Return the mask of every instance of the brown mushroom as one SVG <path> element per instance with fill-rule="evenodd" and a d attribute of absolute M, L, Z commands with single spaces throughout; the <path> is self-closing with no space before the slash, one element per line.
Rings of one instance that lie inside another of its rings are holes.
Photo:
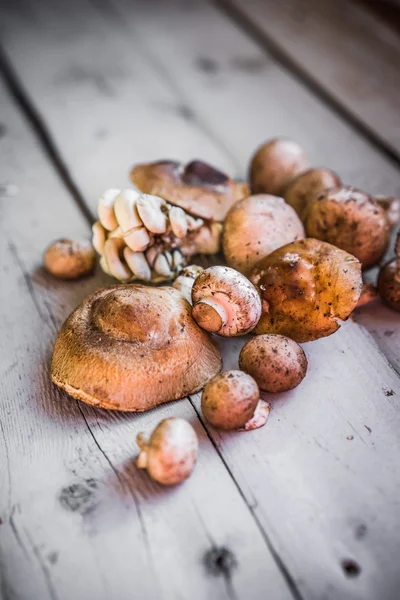
<path fill-rule="evenodd" d="M 213 266 L 202 271 L 193 284 L 192 293 L 192 300 L 193 304 L 192 315 L 199 326 L 208 331 L 226 337 L 243 335 L 254 329 L 261 315 L 261 301 L 258 291 L 248 279 L 233 269 L 222 266 Z"/>
<path fill-rule="evenodd" d="M 135 284 L 117 286 L 96 291 L 79 306 L 64 323 L 57 337 L 52 362 L 52 381 L 74 397 L 99 407 L 128 411 L 143 411 L 165 402 L 183 397 L 201 389 L 221 368 L 221 359 L 217 346 L 201 328 L 191 318 L 191 307 L 179 292 L 171 287 L 155 288 Z"/>
<path fill-rule="evenodd" d="M 304 151 L 299 144 L 292 140 L 281 138 L 277 138 L 271 140 L 259 147 L 255 154 L 252 158 L 250 168 L 250 186 L 253 194 L 264 193 L 278 195 L 283 195 L 284 191 L 290 182 L 298 175 L 309 167 L 309 161 Z"/>
<path fill-rule="evenodd" d="M 396 226 L 400 219 L 400 198 L 392 197 L 388 197 L 380 195 L 374 197 L 377 203 L 385 210 L 389 225 L 392 228 Z"/>
<path fill-rule="evenodd" d="M 180 483 L 188 477 L 193 471 L 197 461 L 198 445 L 197 435 L 189 422 L 181 418 L 167 418 L 159 424 L 148 439 L 142 432 L 137 435 L 137 442 L 141 450 L 137 460 L 137 466 L 146 470 L 151 478 L 163 485 L 174 485 Z"/>
<path fill-rule="evenodd" d="M 184 209 L 193 215 L 209 220 L 222 221 L 230 207 L 238 200 L 249 194 L 249 190 L 247 184 L 243 182 L 236 182 L 210 165 L 198 160 L 193 161 L 185 165 L 175 161 L 166 160 L 152 163 L 135 165 L 132 169 L 130 175 L 132 182 L 143 192 L 156 195 L 171 203 Z"/>
<path fill-rule="evenodd" d="M 377 264 L 385 252 L 388 246 L 390 229 L 385 211 L 371 196 L 360 190 L 350 187 L 343 187 L 336 190 L 329 191 L 318 198 L 310 207 L 306 215 L 305 226 L 307 235 L 332 244 L 356 256 L 365 268 Z"/>
<path fill-rule="evenodd" d="M 286 204 L 282 198 L 266 194 L 261 194 L 248 197 L 236 203 L 228 213 L 224 223 L 222 242 L 223 251 L 228 265 L 246 275 L 258 261 L 276 249 L 290 242 L 304 238 L 304 226 L 293 208 Z"/>
<path fill-rule="evenodd" d="M 287 203 L 294 208 L 301 219 L 304 220 L 308 209 L 311 204 L 317 197 L 331 189 L 336 189 L 341 185 L 341 181 L 338 175 L 332 170 L 324 168 L 312 168 L 297 176 L 288 186 L 284 194 L 284 198 Z"/>
<path fill-rule="evenodd" d="M 292 243 L 278 249 L 258 263 L 249 278 L 259 289 L 261 293 L 263 313 L 255 330 L 256 334 L 277 333 L 288 336 L 298 342 L 305 342 L 333 334 L 340 326 L 338 320 L 346 320 L 357 304 L 362 289 L 361 264 L 355 257 L 342 250 L 319 240 L 306 238 Z"/>
<path fill-rule="evenodd" d="M 89 241 L 78 241 L 70 239 L 59 239 L 51 244 L 46 250 L 44 254 L 44 266 L 46 270 L 54 276 L 58 278 L 71 280 L 79 278 L 89 274 L 94 270 L 96 254 L 94 249 Z"/>
<path fill-rule="evenodd" d="M 400 231 L 397 236 L 396 244 L 395 248 L 396 258 L 390 261 L 381 268 L 378 279 L 378 290 L 383 300 L 392 308 L 397 311 L 400 311 Z"/>
<path fill-rule="evenodd" d="M 254 378 L 261 390 L 269 392 L 282 392 L 290 390 L 298 386 L 306 375 L 308 363 L 303 349 L 292 339 L 282 335 L 274 334 L 256 335 L 244 345 L 239 355 L 239 367 Z"/>
<path fill-rule="evenodd" d="M 261 399 L 257 384 L 251 376 L 239 370 L 230 370 L 221 373 L 208 382 L 203 392 L 201 402 L 202 413 L 207 421 L 217 428 L 227 430 L 233 430 L 237 429 L 248 430 L 259 428 L 265 424 L 269 414 L 269 405 Z"/>

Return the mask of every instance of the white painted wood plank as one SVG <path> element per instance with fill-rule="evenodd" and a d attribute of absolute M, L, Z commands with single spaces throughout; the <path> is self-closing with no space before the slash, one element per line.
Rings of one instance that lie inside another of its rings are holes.
<path fill-rule="evenodd" d="M 58 177 L 4 91 L 0 87 L 0 100 L 2 108 L 0 228 L 1 281 L 0 302 L 3 325 L 0 340 L 0 599 L 30 600 L 34 598 L 57 600 L 152 598 L 226 599 L 236 597 L 260 598 L 271 592 L 277 598 L 292 599 L 289 588 L 244 500 L 212 445 L 188 400 L 135 417 L 98 411 L 77 403 L 50 383 L 49 365 L 56 329 L 78 301 L 109 279 L 100 275 L 76 282 L 62 283 L 45 274 L 40 265 L 43 247 L 53 238 L 65 234 L 87 237 L 89 230 Z M 191 479 L 177 489 L 163 490 L 134 466 L 134 459 L 137 454 L 136 435 L 142 429 L 149 432 L 161 419 L 171 415 L 183 416 L 193 423 L 201 441 L 199 463 Z M 216 563 L 213 550 L 226 548 L 236 562 L 236 566 Z"/>

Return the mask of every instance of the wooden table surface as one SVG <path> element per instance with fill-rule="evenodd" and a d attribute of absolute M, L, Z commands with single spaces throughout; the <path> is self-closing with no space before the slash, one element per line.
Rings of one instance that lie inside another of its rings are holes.
<path fill-rule="evenodd" d="M 199 600 L 212 599 L 395 600 L 400 597 L 400 318 L 378 300 L 362 309 L 333 336 L 304 346 L 310 365 L 308 376 L 295 391 L 269 397 L 273 409 L 266 427 L 250 433 L 220 433 L 202 420 L 199 394 L 138 416 L 97 410 L 72 399 L 51 385 L 48 368 L 55 336 L 64 318 L 91 291 L 112 281 L 98 269 L 93 277 L 71 283 L 58 282 L 42 270 L 42 253 L 47 244 L 59 237 L 88 238 L 98 196 L 107 188 L 127 186 L 129 166 L 136 161 L 203 158 L 236 177 L 245 177 L 249 157 L 259 143 L 278 134 L 298 139 L 316 164 L 335 168 L 345 181 L 377 194 L 400 195 L 400 39 L 398 33 L 363 5 L 337 0 L 221 0 L 215 3 L 199 0 L 69 0 L 1 0 L 0 19 L 3 77 L 0 87 L 0 244 L 1 248 L 0 421 L 0 600 Z M 199 463 L 192 477 L 179 487 L 164 490 L 135 467 L 137 432 L 151 430 L 161 419 L 171 415 L 188 418 L 200 439 Z M 235 367 L 243 339 L 221 340 L 225 367 Z"/>

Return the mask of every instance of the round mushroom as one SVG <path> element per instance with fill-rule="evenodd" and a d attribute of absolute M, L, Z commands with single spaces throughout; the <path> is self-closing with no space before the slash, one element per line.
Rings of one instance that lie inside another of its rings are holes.
<path fill-rule="evenodd" d="M 311 204 L 317 197 L 331 189 L 336 189 L 341 185 L 341 181 L 339 177 L 334 171 L 324 168 L 312 168 L 297 176 L 288 186 L 284 194 L 285 201 L 294 208 L 301 219 L 304 220 L 308 209 Z"/>
<path fill-rule="evenodd" d="M 157 288 L 134 284 L 117 286 L 99 290 L 86 298 L 64 323 L 57 337 L 52 362 L 52 381 L 74 397 L 99 407 L 127 411 L 144 411 L 165 402 L 184 397 L 202 389 L 208 380 L 220 371 L 221 365 L 220 354 L 216 344 L 191 318 L 191 307 L 179 292 L 171 287 Z"/>
<path fill-rule="evenodd" d="M 395 248 L 396 258 L 385 265 L 381 268 L 378 279 L 378 290 L 383 300 L 392 308 L 397 311 L 400 311 L 400 231 L 397 236 L 396 244 Z"/>
<path fill-rule="evenodd" d="M 265 334 L 256 336 L 247 342 L 241 350 L 239 358 L 239 367 L 253 377 L 261 390 L 269 392 L 282 392 L 290 390 L 299 385 L 306 375 L 308 363 L 303 349 L 292 339 L 282 335 L 274 334 Z"/>
<path fill-rule="evenodd" d="M 365 268 L 377 264 L 385 252 L 389 241 L 390 227 L 385 211 L 371 196 L 360 190 L 350 187 L 343 187 L 336 190 L 329 191 L 316 199 L 309 208 L 305 221 L 305 226 L 307 235 L 332 244 L 356 256 Z"/>
<path fill-rule="evenodd" d="M 225 174 L 211 166 L 199 160 L 195 160 L 185 165 L 176 161 L 165 160 L 152 163 L 135 165 L 132 169 L 130 175 L 132 182 L 143 192 L 159 196 L 172 204 L 184 209 L 193 215 L 209 220 L 222 221 L 231 206 L 238 200 L 248 195 L 249 191 L 247 184 L 243 182 L 235 182 Z"/>
<path fill-rule="evenodd" d="M 289 139 L 277 138 L 271 140 L 260 146 L 251 160 L 250 171 L 250 186 L 253 194 L 263 193 L 281 196 L 288 185 L 294 178 L 309 167 L 309 161 L 302 147 L 296 142 Z"/>
<path fill-rule="evenodd" d="M 199 326 L 211 333 L 215 333 L 226 337 L 243 335 L 254 329 L 261 315 L 261 301 L 258 291 L 248 279 L 233 269 L 222 266 L 213 266 L 202 271 L 193 284 L 192 293 L 192 301 L 193 305 L 192 316 Z"/>
<path fill-rule="evenodd" d="M 208 382 L 203 392 L 201 402 L 202 413 L 207 421 L 217 428 L 227 430 L 234 430 L 238 429 L 249 430 L 259 428 L 265 424 L 269 413 L 269 405 L 264 401 L 260 399 L 260 393 L 256 381 L 248 374 L 238 370 L 230 370 L 221 373 Z"/>
<path fill-rule="evenodd" d="M 78 241 L 70 239 L 59 239 L 48 246 L 44 254 L 44 266 L 47 271 L 57 278 L 70 280 L 79 278 L 87 275 L 94 271 L 96 255 L 95 251 L 89 241 Z"/>
<path fill-rule="evenodd" d="M 137 460 L 137 467 L 146 469 L 150 477 L 162 485 L 173 485 L 183 482 L 193 471 L 197 462 L 198 444 L 197 435 L 189 422 L 181 418 L 167 418 L 159 424 L 148 439 L 142 432 L 137 435 L 137 442 L 141 450 Z"/>
<path fill-rule="evenodd" d="M 228 265 L 244 274 L 248 273 L 258 261 L 276 249 L 290 242 L 304 238 L 305 234 L 303 224 L 293 208 L 288 205 L 282 198 L 266 194 L 260 194 L 248 197 L 236 203 L 228 213 L 224 222 L 222 241 L 223 251 Z"/>
<path fill-rule="evenodd" d="M 334 333 L 340 326 L 338 320 L 346 320 L 357 304 L 362 288 L 361 264 L 355 257 L 342 250 L 319 240 L 306 238 L 292 243 L 276 250 L 258 263 L 249 278 L 260 290 L 262 301 L 262 316 L 254 332 L 258 334 L 277 333 L 288 336 L 298 342 L 311 341 Z"/>

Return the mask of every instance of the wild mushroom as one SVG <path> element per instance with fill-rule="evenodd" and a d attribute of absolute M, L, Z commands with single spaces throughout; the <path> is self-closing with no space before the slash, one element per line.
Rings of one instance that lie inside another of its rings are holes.
<path fill-rule="evenodd" d="M 249 280 L 232 268 L 221 266 L 213 266 L 202 271 L 193 284 L 192 293 L 192 300 L 193 304 L 192 315 L 197 324 L 208 332 L 228 337 L 243 335 L 254 329 L 261 315 L 261 300 L 258 292 Z"/>
<path fill-rule="evenodd" d="M 244 274 L 248 273 L 258 261 L 276 249 L 290 242 L 304 238 L 304 226 L 293 208 L 286 204 L 282 198 L 266 194 L 260 194 L 248 197 L 236 203 L 227 214 L 224 224 L 222 239 L 223 252 L 228 265 Z"/>
<path fill-rule="evenodd" d="M 256 336 L 247 342 L 241 350 L 239 358 L 239 368 L 253 377 L 261 390 L 269 392 L 282 392 L 290 390 L 298 386 L 306 375 L 308 363 L 303 349 L 292 339 L 282 335 L 274 334 L 265 334 Z"/>
<path fill-rule="evenodd" d="M 264 401 L 260 399 L 260 393 L 256 382 L 250 375 L 238 370 L 230 370 L 221 373 L 208 382 L 203 392 L 201 402 L 202 413 L 207 421 L 217 428 L 227 430 L 252 430 L 262 426 L 266 423 L 269 413 L 269 405 Z"/>
<path fill-rule="evenodd" d="M 388 197 L 380 195 L 374 197 L 375 201 L 385 210 L 389 225 L 392 228 L 396 226 L 400 219 L 400 198 L 392 197 Z"/>
<path fill-rule="evenodd" d="M 281 196 L 288 185 L 294 178 L 309 167 L 309 161 L 304 151 L 299 144 L 292 140 L 281 138 L 277 138 L 271 140 L 259 147 L 251 161 L 250 170 L 250 186 L 253 194 L 265 193 Z"/>
<path fill-rule="evenodd" d="M 135 165 L 132 169 L 130 175 L 132 181 L 137 188 L 143 192 L 158 195 L 170 203 L 183 209 L 193 215 L 207 220 L 222 221 L 230 207 L 238 200 L 248 195 L 249 191 L 247 184 L 243 182 L 236 182 L 223 173 L 211 166 L 199 160 L 195 160 L 185 165 L 176 161 L 166 160 L 152 163 Z"/>
<path fill-rule="evenodd" d="M 392 308 L 397 311 L 400 311 L 400 231 L 397 236 L 395 249 L 396 257 L 381 268 L 378 279 L 378 290 L 383 300 Z"/>
<path fill-rule="evenodd" d="M 319 239 L 332 244 L 345 251 L 357 257 L 365 268 L 377 264 L 385 252 L 388 246 L 390 229 L 385 211 L 371 196 L 360 190 L 350 187 L 342 187 L 336 190 L 329 191 L 322 195 L 310 206 L 305 219 L 305 225 L 307 236 Z"/>
<path fill-rule="evenodd" d="M 217 346 L 191 317 L 191 307 L 179 292 L 171 287 L 156 288 L 136 284 L 111 287 L 97 291 L 85 299 L 64 323 L 57 337 L 52 360 L 52 381 L 75 398 L 100 407 L 128 411 L 143 411 L 165 402 L 183 397 L 202 389 L 207 381 L 221 370 L 221 359 Z"/>
<path fill-rule="evenodd" d="M 362 289 L 361 267 L 360 262 L 353 256 L 342 250 L 319 240 L 306 238 L 292 243 L 276 250 L 257 264 L 249 278 L 261 292 L 263 314 L 255 330 L 256 334 L 277 333 L 288 336 L 298 342 L 311 341 L 334 333 L 340 326 L 338 320 L 346 320 L 357 304 Z"/>
<path fill-rule="evenodd" d="M 204 269 L 197 265 L 191 265 L 184 268 L 180 275 L 177 277 L 173 283 L 174 288 L 181 292 L 181 293 L 190 304 L 192 303 L 192 290 L 194 282 L 198 276 Z"/>
<path fill-rule="evenodd" d="M 301 220 L 304 220 L 308 209 L 311 204 L 317 197 L 331 189 L 336 189 L 341 185 L 341 181 L 338 175 L 332 170 L 324 168 L 312 168 L 297 176 L 288 186 L 284 193 L 284 198 L 287 203 L 295 209 Z"/>
<path fill-rule="evenodd" d="M 79 278 L 89 274 L 94 270 L 96 256 L 93 246 L 87 241 L 78 241 L 70 239 L 59 239 L 51 244 L 46 250 L 44 254 L 44 266 L 46 270 L 54 276 L 58 278 L 71 280 Z"/>
<path fill-rule="evenodd" d="M 183 482 L 193 471 L 196 464 L 198 448 L 198 439 L 193 427 L 183 418 L 167 418 L 159 424 L 148 439 L 142 432 L 137 435 L 137 442 L 141 450 L 137 460 L 137 467 L 146 469 L 150 477 L 162 485 L 173 485 Z"/>

